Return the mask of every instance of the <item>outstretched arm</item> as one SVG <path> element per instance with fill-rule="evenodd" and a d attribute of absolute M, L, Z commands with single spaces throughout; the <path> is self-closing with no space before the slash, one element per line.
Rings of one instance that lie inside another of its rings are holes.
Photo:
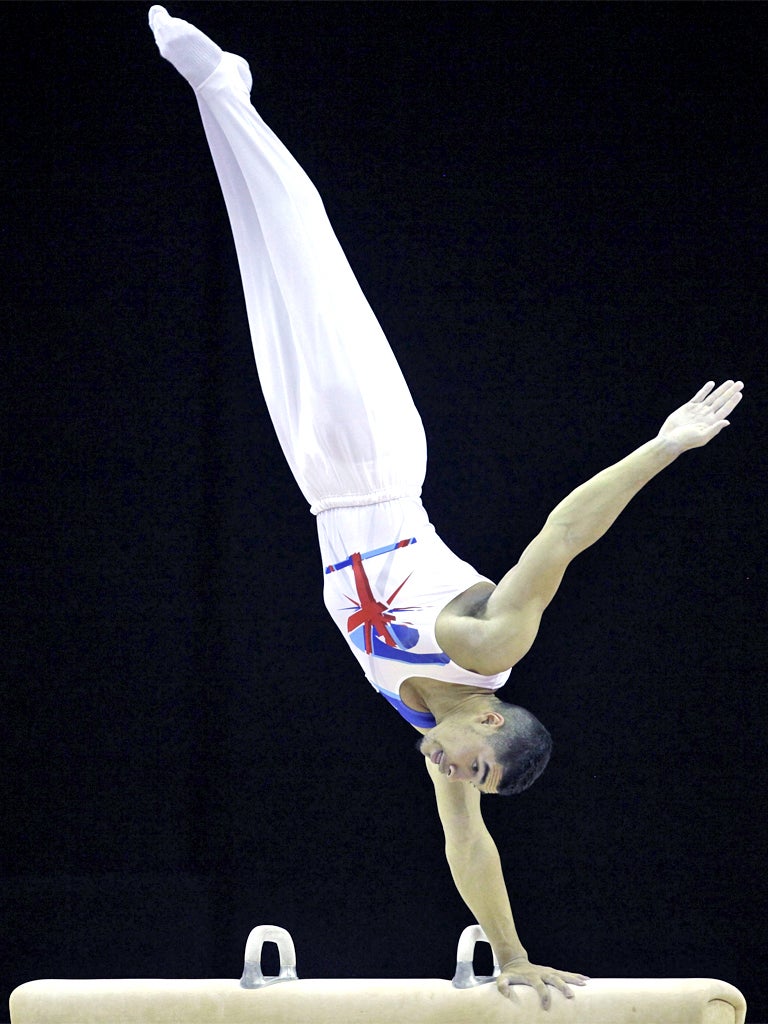
<path fill-rule="evenodd" d="M 469 784 L 457 785 L 440 774 L 436 766 L 426 762 L 435 788 L 438 810 L 445 835 L 447 860 L 458 892 L 484 931 L 502 968 L 496 985 L 503 995 L 509 996 L 511 985 L 527 985 L 537 989 L 543 1008 L 549 1008 L 551 987 L 559 989 L 568 999 L 573 995 L 569 984 L 582 985 L 586 980 L 584 976 L 530 963 L 528 955 L 517 934 L 497 848 L 483 821 L 480 808 L 480 792 Z"/>
<path fill-rule="evenodd" d="M 657 436 L 618 463 L 604 470 L 576 489 L 551 512 L 542 530 L 526 549 L 515 567 L 506 574 L 492 593 L 484 609 L 475 617 L 455 617 L 442 624 L 439 638 L 446 653 L 464 667 L 486 674 L 494 674 L 505 670 L 522 658 L 535 639 L 542 613 L 555 595 L 569 562 L 602 536 L 636 494 L 656 475 L 686 450 L 705 445 L 728 425 L 728 416 L 740 401 L 743 383 L 729 380 L 716 389 L 710 381 L 690 401 L 668 417 Z"/>

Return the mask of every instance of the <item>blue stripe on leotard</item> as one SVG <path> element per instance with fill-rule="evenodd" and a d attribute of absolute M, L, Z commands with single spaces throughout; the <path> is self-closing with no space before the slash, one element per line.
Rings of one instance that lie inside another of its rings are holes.
<path fill-rule="evenodd" d="M 409 708 L 397 695 L 381 689 L 378 692 L 389 702 L 402 717 L 412 725 L 419 728 L 430 729 L 436 725 L 436 721 L 433 715 L 428 712 L 420 712 Z"/>

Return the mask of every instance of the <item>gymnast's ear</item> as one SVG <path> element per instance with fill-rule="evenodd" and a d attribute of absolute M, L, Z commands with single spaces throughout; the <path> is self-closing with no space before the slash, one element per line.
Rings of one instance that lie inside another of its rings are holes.
<path fill-rule="evenodd" d="M 487 711 L 482 714 L 481 720 L 481 724 L 490 726 L 493 728 L 499 728 L 504 725 L 505 721 L 504 715 L 496 711 Z"/>

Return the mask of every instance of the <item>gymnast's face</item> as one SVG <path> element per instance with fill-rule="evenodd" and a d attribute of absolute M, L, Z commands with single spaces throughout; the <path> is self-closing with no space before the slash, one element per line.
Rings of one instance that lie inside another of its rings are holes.
<path fill-rule="evenodd" d="M 492 712 L 460 720 L 445 720 L 434 727 L 417 744 L 420 753 L 437 766 L 439 772 L 451 781 L 471 783 L 483 791 L 495 792 L 503 770 L 496 760 L 495 753 L 489 741 L 493 733 L 504 721 L 502 715 Z"/>

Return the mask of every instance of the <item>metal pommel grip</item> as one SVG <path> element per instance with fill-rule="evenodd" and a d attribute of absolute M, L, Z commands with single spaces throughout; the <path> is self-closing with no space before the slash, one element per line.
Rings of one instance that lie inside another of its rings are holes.
<path fill-rule="evenodd" d="M 489 942 L 483 930 L 479 925 L 475 924 L 464 929 L 460 936 L 458 946 L 456 971 L 452 983 L 453 987 L 460 989 L 470 988 L 493 981 L 500 973 L 500 968 L 494 952 L 494 975 L 477 977 L 474 972 L 474 966 L 473 962 L 476 942 L 480 941 Z"/>
<path fill-rule="evenodd" d="M 289 932 L 281 927 L 272 925 L 260 925 L 251 931 L 246 942 L 244 969 L 240 984 L 242 988 L 255 989 L 285 981 L 297 980 L 295 947 Z M 280 970 L 277 976 L 265 977 L 262 972 L 261 965 L 262 946 L 266 942 L 274 942 L 278 947 Z"/>

